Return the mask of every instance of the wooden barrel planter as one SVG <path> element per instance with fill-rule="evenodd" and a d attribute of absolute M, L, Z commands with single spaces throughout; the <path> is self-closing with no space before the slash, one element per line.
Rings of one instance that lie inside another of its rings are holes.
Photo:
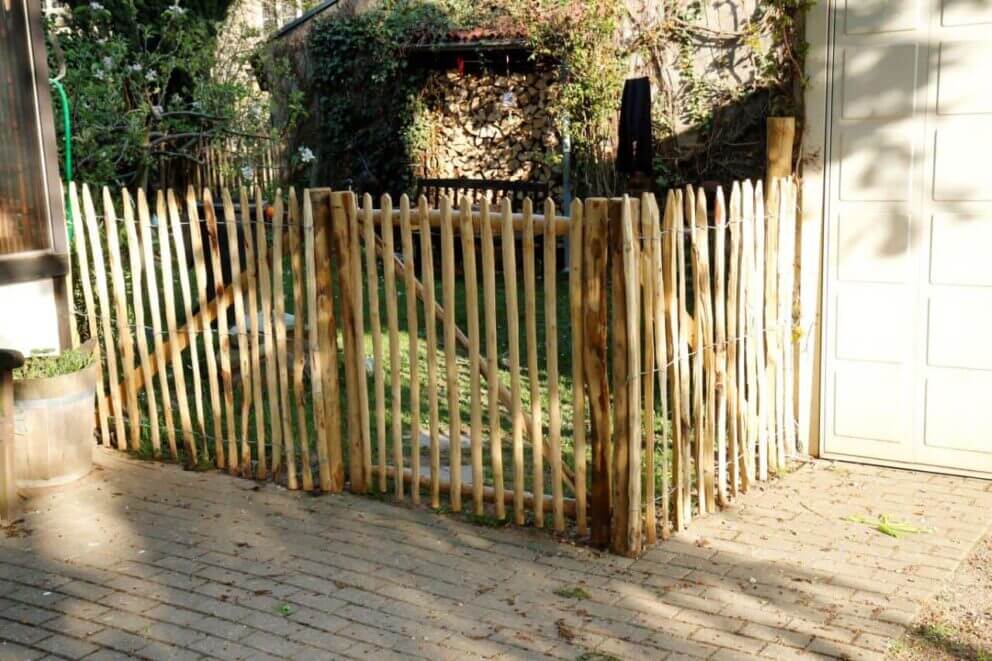
<path fill-rule="evenodd" d="M 92 469 L 95 425 L 94 403 L 97 373 L 97 363 L 93 362 L 79 371 L 64 375 L 14 380 L 15 424 L 14 462 L 17 486 L 21 489 L 34 489 L 64 485 L 85 476 Z"/>

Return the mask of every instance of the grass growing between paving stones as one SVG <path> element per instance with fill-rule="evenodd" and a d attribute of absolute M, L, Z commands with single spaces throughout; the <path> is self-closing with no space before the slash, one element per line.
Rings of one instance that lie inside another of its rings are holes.
<path fill-rule="evenodd" d="M 565 598 L 579 600 L 589 599 L 591 596 L 586 590 L 578 586 L 565 586 L 556 589 L 552 592 L 556 595 Z"/>

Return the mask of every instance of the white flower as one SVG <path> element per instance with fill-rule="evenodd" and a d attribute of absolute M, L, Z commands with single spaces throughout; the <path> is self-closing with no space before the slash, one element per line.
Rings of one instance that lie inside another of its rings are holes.
<path fill-rule="evenodd" d="M 154 70 L 150 70 L 146 72 L 145 77 L 147 81 L 151 82 L 157 80 L 157 74 Z"/>
<path fill-rule="evenodd" d="M 94 77 L 99 80 L 105 80 L 105 74 L 103 69 L 96 69 L 94 72 Z"/>
<path fill-rule="evenodd" d="M 174 4 L 164 10 L 164 13 L 175 16 L 181 16 L 187 13 L 187 9 L 181 7 L 177 4 Z"/>
<path fill-rule="evenodd" d="M 102 64 L 104 69 L 108 71 L 112 70 L 114 65 L 113 58 L 109 56 L 102 57 Z"/>
<path fill-rule="evenodd" d="M 240 172 L 242 176 L 245 180 L 250 180 L 254 179 L 254 169 L 250 164 L 246 164 L 241 167 Z"/>
<path fill-rule="evenodd" d="M 93 11 L 104 11 L 105 7 L 99 2 L 94 1 L 89 3 L 89 8 Z"/>
<path fill-rule="evenodd" d="M 133 72 L 141 72 L 143 69 L 142 65 L 137 63 L 129 66 L 128 69 Z"/>
<path fill-rule="evenodd" d="M 305 146 L 300 146 L 298 150 L 298 157 L 301 163 L 306 164 L 313 162 L 316 158 L 313 152 L 309 147 Z"/>
<path fill-rule="evenodd" d="M 196 100 L 191 103 L 191 107 L 197 110 L 203 109 L 202 108 L 202 104 L 200 101 Z"/>

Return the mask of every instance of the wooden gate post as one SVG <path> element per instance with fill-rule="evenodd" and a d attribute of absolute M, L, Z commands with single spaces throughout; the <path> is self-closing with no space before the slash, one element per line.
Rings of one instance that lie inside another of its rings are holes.
<path fill-rule="evenodd" d="M 13 387 L 13 370 L 23 365 L 24 359 L 20 352 L 9 350 L 0 350 L 0 524 L 11 524 L 15 518 L 17 509 L 17 497 L 14 461 L 14 410 Z"/>
<path fill-rule="evenodd" d="M 641 517 L 641 473 L 640 372 L 641 368 L 639 312 L 640 304 L 638 257 L 640 251 L 632 220 L 639 217 L 639 201 L 626 198 L 614 198 L 609 201 L 608 214 L 609 266 L 611 277 L 610 289 L 613 302 L 612 328 L 610 334 L 613 386 L 612 484 L 611 551 L 620 555 L 635 556 L 640 555 L 642 534 Z"/>
<path fill-rule="evenodd" d="M 591 424 L 591 436 L 590 541 L 593 546 L 606 547 L 610 537 L 610 451 L 609 382 L 607 378 L 607 317 L 606 294 L 607 254 L 607 200 L 603 198 L 590 198 L 585 201 L 583 225 L 582 266 L 581 270 L 583 305 L 583 366 Z"/>
<path fill-rule="evenodd" d="M 357 276 L 359 266 L 356 262 L 356 250 L 352 243 L 359 233 L 358 220 L 355 213 L 354 192 L 331 192 L 332 249 L 338 278 L 343 327 L 348 440 L 349 455 L 348 459 L 350 488 L 357 493 L 367 492 L 369 472 L 365 468 L 365 463 L 368 429 L 363 426 L 361 389 L 367 386 L 362 338 L 358 331 L 362 313 L 361 290 L 361 279 Z"/>

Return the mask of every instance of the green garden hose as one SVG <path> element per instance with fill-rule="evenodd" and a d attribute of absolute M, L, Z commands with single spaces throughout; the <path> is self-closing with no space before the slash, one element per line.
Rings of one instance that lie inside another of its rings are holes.
<path fill-rule="evenodd" d="M 69 99 L 64 87 L 58 79 L 53 78 L 49 81 L 58 93 L 60 100 L 62 112 L 65 152 L 65 162 L 64 166 L 66 183 L 73 182 L 73 165 L 72 146 L 71 117 Z M 73 239 L 73 234 L 74 230 L 72 222 L 72 214 L 67 214 L 67 232 L 70 243 Z"/>

